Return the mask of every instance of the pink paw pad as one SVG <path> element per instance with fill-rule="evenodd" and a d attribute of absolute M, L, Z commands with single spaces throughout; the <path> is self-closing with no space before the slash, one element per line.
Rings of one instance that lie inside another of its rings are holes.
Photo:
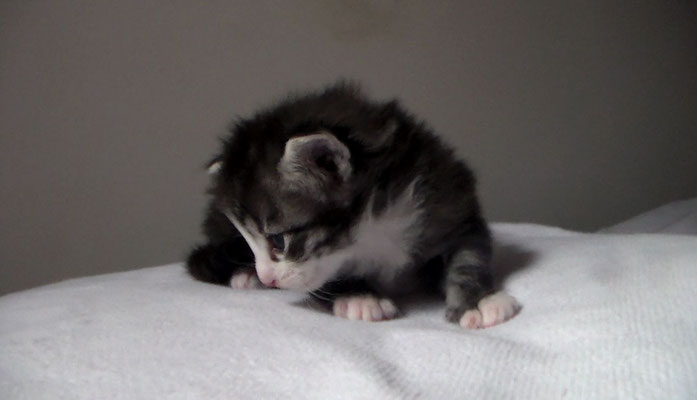
<path fill-rule="evenodd" d="M 391 300 L 384 298 L 381 299 L 370 295 L 364 295 L 360 296 L 342 297 L 336 299 L 333 306 L 333 311 L 334 315 L 351 320 L 378 321 L 392 319 L 397 315 L 398 311 L 395 305 Z"/>

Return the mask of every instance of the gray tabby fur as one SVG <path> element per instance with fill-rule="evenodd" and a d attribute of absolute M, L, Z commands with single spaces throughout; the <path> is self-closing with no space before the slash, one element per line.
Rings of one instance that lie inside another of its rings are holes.
<path fill-rule="evenodd" d="M 239 269 L 250 268 L 245 264 L 226 263 L 219 245 L 243 259 L 255 259 L 256 273 L 265 285 L 309 292 L 331 302 L 343 297 L 366 293 L 382 298 L 423 286 L 437 287 L 446 296 L 446 319 L 457 322 L 466 310 L 476 309 L 479 301 L 494 291 L 490 274 L 491 244 L 489 231 L 481 213 L 475 190 L 475 178 L 468 167 L 422 123 L 403 110 L 396 101 L 374 102 L 364 97 L 355 85 L 340 83 L 320 92 L 294 96 L 235 125 L 212 164 L 212 201 L 205 224 L 209 243 L 195 250 L 188 262 L 190 272 L 199 279 L 222 284 Z M 255 256 L 241 254 L 240 233 Z"/>

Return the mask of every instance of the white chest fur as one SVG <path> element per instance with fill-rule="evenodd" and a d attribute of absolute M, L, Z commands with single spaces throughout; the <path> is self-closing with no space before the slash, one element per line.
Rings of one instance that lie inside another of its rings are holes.
<path fill-rule="evenodd" d="M 420 232 L 419 225 L 421 214 L 419 202 L 414 198 L 413 184 L 378 215 L 373 215 L 369 204 L 352 233 L 353 243 L 340 251 L 349 253 L 351 259 L 356 261 L 349 267 L 354 268 L 353 273 L 360 275 L 368 275 L 377 279 L 381 284 L 391 286 L 403 268 L 411 264 L 411 250 L 413 244 Z"/>

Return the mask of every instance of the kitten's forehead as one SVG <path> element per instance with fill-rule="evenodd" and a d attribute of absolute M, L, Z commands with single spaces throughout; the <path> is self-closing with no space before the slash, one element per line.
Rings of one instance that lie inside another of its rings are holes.
<path fill-rule="evenodd" d="M 296 192 L 285 191 L 280 188 L 281 183 L 268 176 L 246 187 L 240 186 L 240 193 L 234 196 L 238 200 L 234 206 L 244 221 L 254 222 L 258 229 L 267 232 L 280 232 L 292 228 L 304 225 L 313 220 L 322 209 L 322 205 L 312 198 Z"/>
<path fill-rule="evenodd" d="M 270 209 L 266 210 L 266 220 L 265 222 L 270 229 L 281 230 L 281 231 L 306 225 L 315 219 L 322 209 L 322 205 L 307 196 L 303 196 L 297 193 L 280 191 L 276 193 L 272 198 L 269 204 Z"/>
<path fill-rule="evenodd" d="M 220 173 L 219 186 L 224 189 L 219 191 L 235 211 L 242 220 L 248 219 L 254 222 L 258 229 L 267 232 L 277 232 L 307 224 L 328 209 L 340 204 L 345 205 L 351 197 L 347 190 L 332 190 L 330 195 L 314 190 L 319 185 L 325 185 L 325 182 L 309 185 L 320 175 L 319 171 L 309 172 L 313 167 L 299 163 L 294 165 L 292 178 L 287 174 L 283 174 L 280 165 L 284 156 L 295 162 L 296 154 L 287 155 L 289 141 L 305 137 L 328 137 L 336 147 L 341 143 L 326 131 L 321 135 L 313 128 L 285 130 L 280 122 L 260 124 L 256 119 L 240 125 L 226 144 L 222 158 L 222 165 L 216 173 Z M 306 143 L 299 139 L 300 144 Z"/>

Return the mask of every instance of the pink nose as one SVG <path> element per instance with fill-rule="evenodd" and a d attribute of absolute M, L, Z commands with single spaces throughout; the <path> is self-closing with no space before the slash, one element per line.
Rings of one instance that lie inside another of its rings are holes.
<path fill-rule="evenodd" d="M 269 282 L 263 282 L 266 286 L 271 287 L 277 287 L 277 283 L 275 279 L 273 279 Z"/>
<path fill-rule="evenodd" d="M 272 268 L 265 267 L 261 268 L 257 267 L 257 274 L 260 280 L 265 286 L 272 287 L 276 287 L 277 285 L 276 275 Z"/>

